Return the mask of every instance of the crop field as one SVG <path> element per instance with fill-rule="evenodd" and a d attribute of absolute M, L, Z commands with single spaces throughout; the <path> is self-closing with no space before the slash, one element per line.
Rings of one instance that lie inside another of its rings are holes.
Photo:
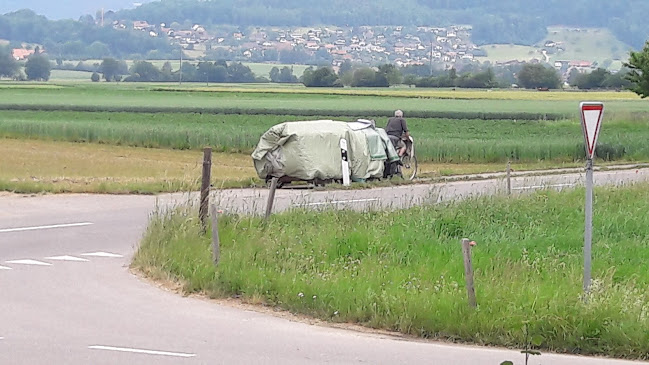
<path fill-rule="evenodd" d="M 212 146 L 216 151 L 250 153 L 263 133 L 271 126 L 286 121 L 296 121 L 314 118 L 305 116 L 236 115 L 188 113 L 142 113 L 5 111 L 0 118 L 0 137 L 11 138 L 33 138 L 72 142 L 83 142 L 153 148 L 188 149 L 199 149 L 205 146 Z M 423 162 L 450 163 L 504 163 L 509 159 L 516 162 L 553 161 L 558 163 L 580 161 L 584 152 L 580 126 L 577 121 L 456 120 L 409 118 L 409 126 L 417 141 L 418 158 Z M 611 122 L 604 127 L 599 143 L 600 159 L 638 161 L 649 159 L 649 122 Z M 387 122 L 385 118 L 377 120 L 380 127 Z M 323 116 L 315 118 L 330 118 Z"/>
<path fill-rule="evenodd" d="M 466 91 L 403 89 L 363 89 L 359 90 L 341 89 L 309 89 L 290 87 L 225 88 L 220 86 L 208 87 L 187 84 L 183 88 L 145 84 L 64 84 L 56 93 L 43 89 L 37 84 L 34 88 L 16 87 L 8 82 L 0 85 L 0 109 L 29 109 L 103 111 L 150 111 L 214 112 L 247 114 L 337 115 L 346 116 L 389 116 L 394 109 L 403 109 L 407 116 L 483 119 L 553 119 L 577 115 L 578 103 L 583 100 L 598 100 L 606 102 L 607 118 L 647 112 L 648 103 L 630 92 L 595 92 L 591 93 L 575 92 L 495 91 Z"/>
<path fill-rule="evenodd" d="M 0 139 L 0 186 L 0 190 L 27 193 L 49 192 L 56 193 L 127 193 L 150 194 L 165 192 L 196 190 L 200 189 L 200 180 L 202 165 L 202 153 L 198 151 L 174 151 L 166 149 L 153 149 L 106 145 L 101 145 L 35 140 Z M 260 183 L 248 155 L 213 153 L 212 182 L 216 187 L 237 187 Z"/>
<path fill-rule="evenodd" d="M 248 302 L 265 304 L 334 322 L 353 323 L 425 337 L 480 344 L 524 348 L 526 340 L 523 328 L 542 339 L 541 350 L 642 359 L 649 359 L 649 295 L 646 290 L 649 278 L 645 268 L 649 252 L 649 187 L 645 184 L 631 187 L 595 189 L 593 285 L 586 299 L 582 296 L 583 254 L 583 189 L 560 193 L 546 191 L 516 199 L 493 197 L 450 204 L 419 207 L 399 212 L 369 212 L 333 211 L 317 212 L 297 211 L 276 215 L 266 224 L 259 219 L 222 215 L 219 219 L 221 259 L 216 269 L 211 260 L 209 235 L 201 235 L 197 216 L 182 209 L 154 214 L 132 266 L 152 277 L 179 282 L 184 293 L 204 293 L 213 297 L 237 296 Z M 477 241 L 473 254 L 478 308 L 472 311 L 467 304 L 460 241 L 464 236 Z"/>

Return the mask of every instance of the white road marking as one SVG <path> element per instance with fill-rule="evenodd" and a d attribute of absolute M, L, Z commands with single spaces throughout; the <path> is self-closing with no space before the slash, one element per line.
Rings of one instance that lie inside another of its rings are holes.
<path fill-rule="evenodd" d="M 560 187 L 573 186 L 577 185 L 573 183 L 569 183 L 567 184 L 562 184 L 546 185 L 542 185 L 532 186 L 522 187 L 512 188 L 512 190 L 516 190 L 535 189 L 541 188 Z"/>
<path fill-rule="evenodd" d="M 66 261 L 73 261 L 84 262 L 88 262 L 89 260 L 82 258 L 72 256 L 68 256 L 66 255 L 64 256 L 60 256 L 46 257 L 45 259 L 51 260 Z"/>
<path fill-rule="evenodd" d="M 20 260 L 16 260 L 6 261 L 6 263 L 15 264 L 33 265 L 42 266 L 51 266 L 52 264 L 44 262 L 28 259 L 22 259 Z"/>
<path fill-rule="evenodd" d="M 10 270 L 13 268 L 2 266 L 0 264 L 0 270 Z"/>
<path fill-rule="evenodd" d="M 95 252 L 91 253 L 84 253 L 80 255 L 83 256 L 87 256 L 102 257 L 119 258 L 123 257 L 122 255 L 104 252 Z"/>
<path fill-rule="evenodd" d="M 171 356 L 188 358 L 197 356 L 195 355 L 197 354 L 181 353 L 172 352 L 149 350 L 117 347 L 105 346 L 100 346 L 97 345 L 93 346 L 88 346 L 89 349 L 127 352 L 145 354 L 154 355 Z"/>
<path fill-rule="evenodd" d="M 295 206 L 311 206 L 324 205 L 331 204 L 350 203 L 354 203 L 367 202 L 378 201 L 381 199 L 377 198 L 369 198 L 371 199 L 367 199 L 345 200 L 336 201 L 322 202 L 311 203 L 299 204 L 295 204 Z"/>
<path fill-rule="evenodd" d="M 61 224 L 55 225 L 46 225 L 42 226 L 24 227 L 16 228 L 0 229 L 0 233 L 16 232 L 38 230 L 60 228 L 76 227 L 83 226 L 91 225 L 94 223 L 86 222 L 80 223 Z"/>

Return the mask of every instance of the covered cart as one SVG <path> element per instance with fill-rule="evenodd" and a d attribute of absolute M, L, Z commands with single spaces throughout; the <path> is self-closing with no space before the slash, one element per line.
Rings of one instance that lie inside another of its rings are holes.
<path fill-rule="evenodd" d="M 259 177 L 267 181 L 276 176 L 283 183 L 294 181 L 306 181 L 318 184 L 333 181 L 343 181 L 343 160 L 341 148 L 341 139 L 346 142 L 349 175 L 352 181 L 364 181 L 386 177 L 392 163 L 399 161 L 398 155 L 384 130 L 376 127 L 374 122 L 369 120 L 360 120 L 353 122 L 347 122 L 328 120 L 318 120 L 314 121 L 286 122 L 272 127 L 262 135 L 258 144 L 252 155 L 255 167 Z"/>

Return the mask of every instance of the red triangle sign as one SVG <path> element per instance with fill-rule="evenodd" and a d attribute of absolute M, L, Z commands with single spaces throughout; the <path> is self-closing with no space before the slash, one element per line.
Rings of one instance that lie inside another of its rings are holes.
<path fill-rule="evenodd" d="M 580 105 L 580 113 L 582 126 L 586 147 L 587 158 L 592 159 L 594 154 L 603 116 L 604 105 L 600 102 L 582 102 Z"/>

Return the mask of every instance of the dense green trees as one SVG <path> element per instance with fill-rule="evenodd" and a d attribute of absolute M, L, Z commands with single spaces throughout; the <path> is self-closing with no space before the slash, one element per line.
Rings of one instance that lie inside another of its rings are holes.
<path fill-rule="evenodd" d="M 630 89 L 642 97 L 645 98 L 649 96 L 649 40 L 640 52 L 631 52 L 629 60 L 625 65 L 626 68 L 627 66 L 630 70 L 626 79 L 634 84 Z"/>
<path fill-rule="evenodd" d="M 325 87 L 342 86 L 336 74 L 331 67 L 320 67 L 314 70 L 313 67 L 308 67 L 304 72 L 302 76 L 301 80 L 304 85 L 308 87 Z"/>
<path fill-rule="evenodd" d="M 14 59 L 12 55 L 11 49 L 8 47 L 0 47 L 0 77 L 14 77 L 18 74 L 19 70 L 19 65 Z"/>
<path fill-rule="evenodd" d="M 50 77 L 51 71 L 51 65 L 48 58 L 44 55 L 35 53 L 30 57 L 25 64 L 25 73 L 27 77 L 27 80 L 42 81 L 48 81 Z"/>
<path fill-rule="evenodd" d="M 125 61 L 119 61 L 113 58 L 105 58 L 102 62 L 100 66 L 99 70 L 103 75 L 104 79 L 109 82 L 112 81 L 119 81 L 122 75 L 128 74 L 128 70 Z"/>
<path fill-rule="evenodd" d="M 32 10 L 22 10 L 0 16 L 0 38 L 12 41 L 44 44 L 45 49 L 53 59 L 63 58 L 68 59 L 90 58 L 99 59 L 106 57 L 125 57 L 132 54 L 145 54 L 153 49 L 167 56 L 171 51 L 171 47 L 166 39 L 161 37 L 151 37 L 145 32 L 130 30 L 117 30 L 109 26 L 101 27 L 91 22 L 81 22 L 70 20 L 51 21 L 42 16 L 36 15 Z"/>
<path fill-rule="evenodd" d="M 293 74 L 293 70 L 287 66 L 284 66 L 281 70 L 276 67 L 272 68 L 269 74 L 271 82 L 280 83 L 294 83 L 298 82 L 298 78 Z"/>
<path fill-rule="evenodd" d="M 553 89 L 560 88 L 561 84 L 561 80 L 557 71 L 553 68 L 545 66 L 541 64 L 525 64 L 518 74 L 519 85 L 524 88 L 532 89 L 537 88 L 544 88 Z"/>

